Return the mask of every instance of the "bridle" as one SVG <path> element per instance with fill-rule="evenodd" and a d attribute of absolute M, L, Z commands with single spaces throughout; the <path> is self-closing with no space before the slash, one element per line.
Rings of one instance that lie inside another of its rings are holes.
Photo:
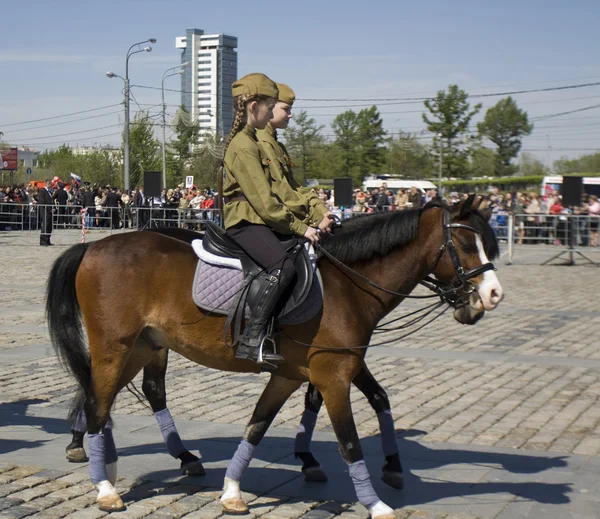
<path fill-rule="evenodd" d="M 483 233 L 479 230 L 469 225 L 458 223 L 451 223 L 450 218 L 450 207 L 443 207 L 443 229 L 444 239 L 435 260 L 431 271 L 435 270 L 445 251 L 447 251 L 457 278 L 457 282 L 447 286 L 429 275 L 419 283 L 438 295 L 443 301 L 448 303 L 455 307 L 459 306 L 461 296 L 470 294 L 475 291 L 475 286 L 470 280 L 487 272 L 497 270 L 493 263 L 489 262 L 465 271 L 461 264 L 456 247 L 452 238 L 452 229 L 462 229 L 467 230 L 481 236 Z"/>

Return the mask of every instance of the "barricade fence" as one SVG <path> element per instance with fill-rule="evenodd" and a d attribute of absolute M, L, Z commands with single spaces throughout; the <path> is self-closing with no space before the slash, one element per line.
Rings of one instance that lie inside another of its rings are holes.
<path fill-rule="evenodd" d="M 44 233 L 45 218 L 51 217 L 53 231 L 64 229 L 77 229 L 89 234 L 99 230 L 106 232 L 121 232 L 132 229 L 139 230 L 162 227 L 175 227 L 202 231 L 207 221 L 221 225 L 220 211 L 216 209 L 185 208 L 143 207 L 130 206 L 117 208 L 99 207 L 84 207 L 76 205 L 59 206 L 55 205 L 44 206 L 39 204 L 0 203 L 0 231 L 24 231 Z M 501 246 L 502 256 L 506 256 L 507 263 L 512 263 L 515 247 L 523 245 L 528 251 L 536 246 L 545 250 L 563 247 L 586 248 L 598 247 L 598 231 L 600 217 L 592 215 L 511 214 L 501 211 L 493 214 L 490 220 L 490 224 L 494 230 Z M 370 213 L 354 211 L 349 207 L 343 211 L 335 207 L 332 212 L 342 219 L 361 217 Z M 394 210 L 393 206 L 383 208 L 383 210 Z"/>

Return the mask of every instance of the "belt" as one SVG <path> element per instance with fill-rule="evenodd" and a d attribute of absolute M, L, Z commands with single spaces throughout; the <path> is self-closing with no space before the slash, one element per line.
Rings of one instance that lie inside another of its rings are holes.
<path fill-rule="evenodd" d="M 243 194 L 241 195 L 230 197 L 223 197 L 223 200 L 225 204 L 232 202 L 238 202 L 247 201 L 247 199 Z"/>

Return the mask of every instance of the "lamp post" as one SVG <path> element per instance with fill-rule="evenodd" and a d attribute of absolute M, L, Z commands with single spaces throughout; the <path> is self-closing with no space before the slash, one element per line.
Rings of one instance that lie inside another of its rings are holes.
<path fill-rule="evenodd" d="M 443 137 L 442 133 L 438 133 L 437 135 L 440 140 L 439 157 L 439 167 L 438 190 L 438 195 L 441 199 L 442 195 L 442 185 L 443 163 L 443 146 L 442 137 Z"/>
<path fill-rule="evenodd" d="M 166 70 L 162 78 L 161 95 L 162 93 L 162 165 L 162 187 L 166 189 L 166 140 L 166 109 L 164 91 L 164 85 L 165 79 L 176 75 L 180 75 L 184 73 L 183 67 L 189 66 L 190 62 L 185 62 L 178 66 Z M 170 71 L 176 71 L 171 73 L 169 73 Z"/>
<path fill-rule="evenodd" d="M 128 49 L 126 56 L 125 71 L 125 78 L 111 72 L 107 72 L 106 74 L 108 78 L 118 77 L 124 81 L 125 126 L 124 147 L 124 189 L 129 192 L 130 188 L 130 148 L 129 144 L 130 130 L 130 113 L 129 92 L 130 88 L 128 71 L 129 63 L 129 59 L 132 55 L 143 52 L 152 52 L 152 47 L 148 46 L 141 48 L 140 46 L 145 43 L 150 43 L 154 44 L 157 41 L 154 37 L 134 44 Z M 133 50 L 136 46 L 137 50 Z"/>

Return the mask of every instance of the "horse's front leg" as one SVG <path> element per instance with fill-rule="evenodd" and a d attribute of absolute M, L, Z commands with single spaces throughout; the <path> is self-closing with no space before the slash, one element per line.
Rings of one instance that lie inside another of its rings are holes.
<path fill-rule="evenodd" d="M 295 457 L 300 459 L 303 464 L 301 469 L 304 475 L 305 481 L 316 482 L 326 482 L 328 478 L 318 462 L 313 455 L 311 451 L 311 442 L 319 411 L 323 403 L 323 399 L 320 393 L 313 384 L 309 383 L 305 397 L 305 407 L 296 436 L 294 449 Z"/>
<path fill-rule="evenodd" d="M 298 381 L 289 380 L 274 374 L 272 375 L 259 400 L 245 432 L 244 436 L 234 456 L 228 465 L 224 482 L 224 492 L 221 497 L 221 503 L 226 513 L 240 514 L 248 512 L 248 505 L 243 501 L 240 489 L 240 481 L 253 456 L 254 451 L 262 439 L 278 412 L 294 391 L 302 384 Z"/>
<path fill-rule="evenodd" d="M 351 409 L 350 394 L 351 378 L 343 376 L 343 370 L 339 370 L 333 377 L 331 371 L 323 377 L 313 379 L 311 365 L 311 380 L 321 392 L 340 447 L 340 451 L 349 468 L 350 475 L 359 502 L 368 509 L 372 519 L 395 519 L 394 510 L 380 500 L 372 485 L 369 473 L 367 469 Z"/>
<path fill-rule="evenodd" d="M 377 414 L 380 429 L 382 448 L 386 461 L 383 467 L 383 473 L 382 480 L 391 487 L 398 489 L 402 489 L 404 485 L 402 466 L 400 460 L 398 446 L 396 441 L 395 428 L 389 400 L 385 391 L 379 384 L 370 372 L 364 363 L 362 369 L 356 377 L 353 382 L 358 389 L 365 395 L 371 406 Z"/>

